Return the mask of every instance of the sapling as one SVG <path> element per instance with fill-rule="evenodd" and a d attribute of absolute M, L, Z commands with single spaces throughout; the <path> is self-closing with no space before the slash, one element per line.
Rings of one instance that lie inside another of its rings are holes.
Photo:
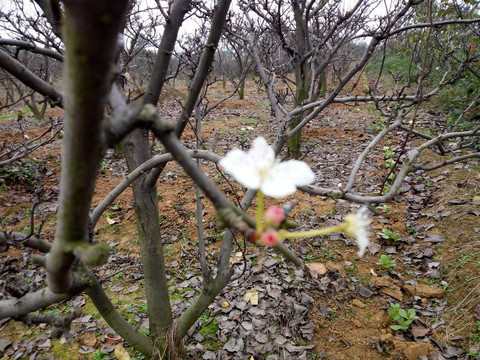
<path fill-rule="evenodd" d="M 397 303 L 395 304 L 391 303 L 389 308 L 388 313 L 392 319 L 396 322 L 396 325 L 391 325 L 390 328 L 396 331 L 400 330 L 404 331 L 408 329 L 413 321 L 417 318 L 415 309 L 411 308 L 406 311 L 399 306 L 401 305 Z"/>
<path fill-rule="evenodd" d="M 375 264 L 380 265 L 381 265 L 387 270 L 388 270 L 396 265 L 396 262 L 393 260 L 391 258 L 392 255 L 388 255 L 382 254 L 378 262 Z"/>
<path fill-rule="evenodd" d="M 377 233 L 377 235 L 378 235 L 388 242 L 390 245 L 394 245 L 402 240 L 397 233 L 389 229 L 382 229 L 382 231 Z"/>

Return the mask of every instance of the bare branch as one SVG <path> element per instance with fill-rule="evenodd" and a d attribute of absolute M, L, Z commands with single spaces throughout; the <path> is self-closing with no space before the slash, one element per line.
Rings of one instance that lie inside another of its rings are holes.
<path fill-rule="evenodd" d="M 137 330 L 127 321 L 120 315 L 113 305 L 103 289 L 102 285 L 97 280 L 94 275 L 89 272 L 91 275 L 92 284 L 85 290 L 87 294 L 92 300 L 96 308 L 105 320 L 117 333 L 148 358 L 152 357 L 153 349 L 153 345 L 149 337 L 141 333 Z"/>
<path fill-rule="evenodd" d="M 473 19 L 468 19 L 450 20 L 428 23 L 422 23 L 409 25 L 392 31 L 388 34 L 391 36 L 413 29 L 426 28 L 438 28 L 446 25 L 459 24 L 467 25 L 469 24 L 480 23 L 480 18 L 475 18 Z"/>
<path fill-rule="evenodd" d="M 94 227 L 98 221 L 98 220 L 101 215 L 121 193 L 127 189 L 135 180 L 152 169 L 175 159 L 171 154 L 163 154 L 161 155 L 156 155 L 149 160 L 143 163 L 136 169 L 130 172 L 120 184 L 116 186 L 94 210 L 91 216 L 91 220 Z M 199 158 L 217 163 L 221 158 L 221 157 L 206 150 L 192 150 L 187 153 L 193 158 Z"/>
<path fill-rule="evenodd" d="M 441 163 L 430 166 L 415 163 L 422 151 L 432 146 L 435 146 L 447 139 L 474 136 L 479 136 L 480 128 L 470 131 L 458 132 L 454 132 L 440 135 L 409 151 L 406 155 L 395 179 L 389 190 L 386 194 L 378 196 L 369 196 L 350 192 L 346 192 L 336 189 L 330 189 L 313 186 L 307 186 L 299 187 L 299 189 L 308 193 L 318 195 L 340 198 L 350 201 L 365 204 L 376 204 L 390 201 L 397 193 L 400 188 L 403 181 L 408 174 L 419 169 L 426 170 L 434 170 L 442 166 L 467 159 L 479 157 L 479 153 L 474 153 L 463 156 L 458 156 Z"/>
<path fill-rule="evenodd" d="M 14 246 L 23 245 L 41 252 L 46 253 L 50 250 L 51 246 L 50 243 L 35 236 L 31 236 L 27 238 L 25 234 L 17 232 L 0 232 L 0 244 L 7 243 Z"/>
<path fill-rule="evenodd" d="M 6 39 L 0 38 L 0 45 L 6 45 L 15 46 L 20 48 L 26 50 L 36 53 L 48 56 L 57 60 L 63 62 L 64 58 L 63 55 L 51 49 L 46 48 L 42 48 L 33 43 L 25 41 L 10 39 Z"/>
<path fill-rule="evenodd" d="M 117 39 L 128 2 L 124 0 L 113 3 L 109 1 L 90 1 L 80 3 L 68 0 L 64 2 L 65 7 L 64 38 L 66 45 L 66 90 L 69 95 L 66 102 L 61 180 L 62 187 L 58 212 L 58 220 L 54 243 L 47 257 L 47 276 L 49 287 L 55 293 L 68 293 L 72 280 L 70 270 L 76 255 L 83 254 L 82 260 L 92 264 L 101 261 L 105 256 L 106 247 L 95 246 L 95 250 L 88 248 L 89 236 L 88 228 L 90 203 L 93 194 L 96 175 L 101 161 L 105 144 L 101 132 L 104 108 L 112 79 L 111 66 L 117 47 Z M 104 19 L 107 15 L 111 21 L 99 22 L 95 19 Z"/>
<path fill-rule="evenodd" d="M 390 132 L 401 125 L 405 114 L 401 114 L 403 115 L 398 116 L 394 122 L 390 125 L 382 130 L 368 145 L 358 157 L 352 170 L 350 174 L 348 182 L 344 188 L 342 192 L 349 192 L 352 188 L 361 165 L 367 156 L 371 151 L 378 143 L 382 139 Z"/>
<path fill-rule="evenodd" d="M 450 164 L 452 164 L 466 160 L 474 158 L 480 158 L 480 152 L 476 152 L 476 153 L 467 154 L 462 156 L 456 156 L 448 160 L 432 165 L 428 166 L 424 164 L 414 164 L 413 166 L 416 170 L 420 170 L 429 171 L 435 170 Z"/>
<path fill-rule="evenodd" d="M 187 118 L 191 116 L 195 105 L 205 80 L 210 71 L 210 67 L 212 62 L 221 36 L 224 23 L 231 1 L 232 0 L 219 0 L 216 5 L 215 12 L 213 17 L 209 35 L 206 42 L 203 52 L 190 87 L 190 90 L 184 105 L 185 111 L 182 111 L 180 117 L 178 118 L 175 130 L 175 134 L 180 138 L 187 123 Z"/>
<path fill-rule="evenodd" d="M 0 67 L 1 67 L 28 86 L 37 92 L 43 95 L 48 97 L 49 101 L 52 106 L 58 106 L 62 107 L 62 95 L 58 92 L 50 85 L 46 82 L 38 77 L 24 66 L 16 60 L 9 55 L 4 51 L 0 49 Z"/>
<path fill-rule="evenodd" d="M 169 12 L 169 16 L 166 16 L 167 22 L 159 47 L 148 88 L 145 95 L 143 103 L 156 105 L 158 101 L 168 70 L 168 66 L 174 49 L 179 30 L 184 20 L 184 17 L 190 8 L 191 0 L 184 1 L 174 1 Z M 156 3 L 158 7 L 163 13 L 163 8 L 159 2 Z"/>
<path fill-rule="evenodd" d="M 34 292 L 28 293 L 21 298 L 17 299 L 4 300 L 0 301 L 0 319 L 11 317 L 20 316 L 47 307 L 51 305 L 65 300 L 71 298 L 71 295 L 54 293 L 47 288 Z"/>
<path fill-rule="evenodd" d="M 58 37 L 61 38 L 61 26 L 62 12 L 60 6 L 59 1 L 55 0 L 34 0 L 40 7 L 43 11 L 45 16 L 48 21 L 52 26 L 53 30 Z"/>
<path fill-rule="evenodd" d="M 34 151 L 39 148 L 54 141 L 57 135 L 62 129 L 62 124 L 53 124 L 51 127 L 35 138 L 1 154 L 0 153 L 0 158 L 8 157 L 6 160 L 0 161 L 0 166 L 7 165 L 12 163 L 26 156 Z M 50 135 L 46 140 L 38 141 L 41 139 L 50 131 Z"/>

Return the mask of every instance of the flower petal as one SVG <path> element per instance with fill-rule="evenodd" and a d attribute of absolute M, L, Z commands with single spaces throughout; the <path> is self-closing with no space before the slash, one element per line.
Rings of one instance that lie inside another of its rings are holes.
<path fill-rule="evenodd" d="M 278 198 L 293 194 L 298 186 L 310 184 L 314 179 L 314 175 L 312 171 L 306 163 L 295 160 L 291 160 L 284 163 L 276 163 L 275 154 L 273 148 L 269 146 L 265 139 L 261 137 L 257 137 L 253 142 L 252 146 L 248 152 L 246 152 L 236 149 L 231 151 L 220 161 L 220 165 L 240 183 L 247 188 L 256 190 L 260 188 L 264 194 L 270 196 Z"/>
<path fill-rule="evenodd" d="M 308 165 L 304 162 L 296 160 L 290 160 L 285 162 L 279 163 L 275 165 L 272 171 L 272 177 L 278 178 L 277 177 L 281 178 L 285 181 L 291 182 L 293 185 L 298 186 L 308 185 L 314 181 L 315 176 L 313 172 Z"/>
<path fill-rule="evenodd" d="M 359 231 L 358 230 L 356 238 L 358 247 L 359 248 L 358 253 L 358 257 L 362 257 L 365 252 L 366 249 L 369 244 L 368 232 L 365 230 L 363 229 Z"/>
<path fill-rule="evenodd" d="M 359 248 L 358 255 L 359 257 L 363 256 L 367 246 L 369 245 L 369 229 L 371 221 L 367 214 L 367 209 L 364 205 L 358 212 L 357 214 L 351 214 L 347 215 L 345 219 L 345 223 L 346 227 L 344 232 L 351 237 L 355 237 Z"/>
<path fill-rule="evenodd" d="M 292 194 L 296 191 L 296 187 L 291 181 L 286 181 L 282 178 L 269 176 L 261 182 L 261 190 L 265 195 L 276 198 L 282 198 L 288 196 Z"/>
<path fill-rule="evenodd" d="M 274 165 L 275 161 L 275 154 L 273 149 L 266 141 L 263 137 L 257 137 L 253 142 L 251 148 L 248 153 L 252 160 L 259 169 L 270 168 Z"/>
<path fill-rule="evenodd" d="M 245 152 L 238 149 L 235 149 L 229 152 L 228 152 L 226 156 L 219 161 L 219 165 L 220 165 L 224 168 L 226 172 L 233 176 L 238 182 L 249 189 L 259 189 L 261 180 L 259 174 L 256 170 L 256 164 L 252 161 L 252 157 Z"/>

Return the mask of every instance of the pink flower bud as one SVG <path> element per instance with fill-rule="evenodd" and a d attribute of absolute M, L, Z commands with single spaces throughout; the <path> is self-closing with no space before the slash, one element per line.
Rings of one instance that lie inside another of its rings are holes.
<path fill-rule="evenodd" d="M 275 226 L 278 226 L 284 219 L 284 213 L 282 209 L 279 207 L 274 205 L 268 207 L 265 212 L 265 218 L 268 224 Z"/>
<path fill-rule="evenodd" d="M 278 241 L 278 236 L 276 232 L 274 231 L 266 231 L 262 236 L 262 242 L 267 246 L 274 246 Z"/>

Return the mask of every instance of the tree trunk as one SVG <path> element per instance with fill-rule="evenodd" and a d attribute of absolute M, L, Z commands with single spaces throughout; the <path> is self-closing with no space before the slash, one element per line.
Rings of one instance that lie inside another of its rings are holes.
<path fill-rule="evenodd" d="M 239 90 L 238 89 L 239 99 L 242 100 L 244 99 L 245 83 L 245 78 L 243 78 L 240 83 Z"/>
<path fill-rule="evenodd" d="M 142 258 L 149 317 L 149 328 L 154 346 L 154 357 L 168 357 L 166 350 L 175 352 L 175 345 L 167 343 L 166 336 L 172 324 L 173 318 L 171 310 L 161 236 L 156 179 L 160 173 L 159 169 L 153 170 L 139 178 L 133 185 L 133 193 L 138 235 Z M 151 78 L 143 100 L 143 104 L 152 104 L 156 106 L 165 80 L 176 39 L 185 14 L 189 10 L 190 2 L 182 0 L 174 2 L 157 54 Z M 137 129 L 129 134 L 123 143 L 123 148 L 128 168 L 130 172 L 152 157 L 148 137 L 148 131 Z"/>
<path fill-rule="evenodd" d="M 44 99 L 44 101 L 40 109 L 39 109 L 35 98 L 35 94 L 30 95 L 31 102 L 26 100 L 24 101 L 26 105 L 32 112 L 36 120 L 43 120 L 46 111 L 47 105 L 47 99 Z"/>
<path fill-rule="evenodd" d="M 311 73 L 310 69 L 307 64 L 297 64 L 295 68 L 296 91 L 295 98 L 296 105 L 300 104 L 308 98 L 309 89 L 311 82 Z M 301 131 L 300 131 L 292 137 L 288 139 L 288 152 L 290 157 L 296 159 L 301 158 Z M 304 114 L 303 114 L 291 119 L 289 126 L 291 130 L 297 126 L 303 119 Z"/>
<path fill-rule="evenodd" d="M 165 347 L 165 337 L 172 322 L 172 316 L 169 298 L 169 294 L 164 260 L 158 209 L 158 199 L 156 189 L 156 182 L 150 183 L 146 181 L 149 175 L 144 175 L 133 183 L 133 191 L 135 212 L 144 273 L 148 307 L 150 332 L 155 348 L 162 351 Z M 124 143 L 124 152 L 130 172 L 146 161 L 151 157 L 148 139 L 144 130 L 137 129 L 128 135 Z"/>
<path fill-rule="evenodd" d="M 308 29 L 307 24 L 305 20 L 298 0 L 292 0 L 292 7 L 296 27 L 297 49 L 298 53 L 296 54 L 294 63 L 296 87 L 295 101 L 295 105 L 299 105 L 308 99 L 312 75 L 310 66 L 302 56 L 308 51 L 307 40 L 306 42 Z M 288 151 L 291 158 L 298 159 L 301 155 L 301 130 L 288 140 Z M 297 126 L 303 119 L 304 113 L 291 120 L 289 126 L 291 130 Z"/>

